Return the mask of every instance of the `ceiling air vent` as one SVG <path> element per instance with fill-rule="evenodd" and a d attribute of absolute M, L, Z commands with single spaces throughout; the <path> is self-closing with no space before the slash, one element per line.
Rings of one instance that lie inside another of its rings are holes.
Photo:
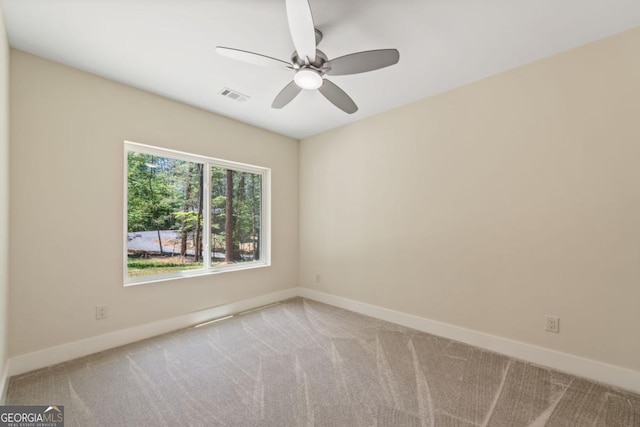
<path fill-rule="evenodd" d="M 241 102 L 248 101 L 249 97 L 233 90 L 225 87 L 224 89 L 219 92 L 219 94 L 226 97 L 236 101 Z"/>

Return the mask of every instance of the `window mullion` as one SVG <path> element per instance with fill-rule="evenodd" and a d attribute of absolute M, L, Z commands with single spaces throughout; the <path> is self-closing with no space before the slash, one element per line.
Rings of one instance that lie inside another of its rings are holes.
<path fill-rule="evenodd" d="M 211 163 L 205 162 L 204 173 L 205 175 L 203 181 L 203 206 L 204 210 L 203 223 L 203 247 L 204 269 L 211 269 L 211 261 L 212 257 L 211 250 L 211 192 L 210 186 L 211 182 Z"/>

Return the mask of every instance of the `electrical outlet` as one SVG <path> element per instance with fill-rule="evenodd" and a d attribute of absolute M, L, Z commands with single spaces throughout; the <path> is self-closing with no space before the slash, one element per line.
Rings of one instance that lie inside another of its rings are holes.
<path fill-rule="evenodd" d="M 99 320 L 108 318 L 108 307 L 105 305 L 99 305 L 95 307 L 95 314 L 96 320 Z"/>
<path fill-rule="evenodd" d="M 559 318 L 556 316 L 545 315 L 545 330 L 549 332 L 558 333 L 559 333 Z"/>
<path fill-rule="evenodd" d="M 315 277 L 315 281 L 316 283 L 320 283 L 321 282 L 321 278 L 320 274 L 316 273 Z"/>

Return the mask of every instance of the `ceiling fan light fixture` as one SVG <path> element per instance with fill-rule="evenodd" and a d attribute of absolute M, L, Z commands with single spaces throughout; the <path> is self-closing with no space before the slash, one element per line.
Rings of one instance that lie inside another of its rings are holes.
<path fill-rule="evenodd" d="M 309 90 L 314 90 L 319 88 L 323 85 L 323 80 L 322 76 L 319 72 L 309 68 L 302 68 L 295 73 L 294 80 L 295 84 L 302 89 Z"/>

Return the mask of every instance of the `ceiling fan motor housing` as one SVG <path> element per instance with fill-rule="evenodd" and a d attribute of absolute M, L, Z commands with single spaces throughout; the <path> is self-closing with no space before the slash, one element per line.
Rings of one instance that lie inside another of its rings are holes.
<path fill-rule="evenodd" d="M 328 58 L 325 53 L 317 49 L 316 50 L 316 56 L 315 61 L 309 63 L 310 66 L 318 70 L 322 70 L 324 65 L 328 60 Z M 307 65 L 306 58 L 300 58 L 295 50 L 291 55 L 291 60 L 294 65 L 294 68 L 302 68 Z"/>

